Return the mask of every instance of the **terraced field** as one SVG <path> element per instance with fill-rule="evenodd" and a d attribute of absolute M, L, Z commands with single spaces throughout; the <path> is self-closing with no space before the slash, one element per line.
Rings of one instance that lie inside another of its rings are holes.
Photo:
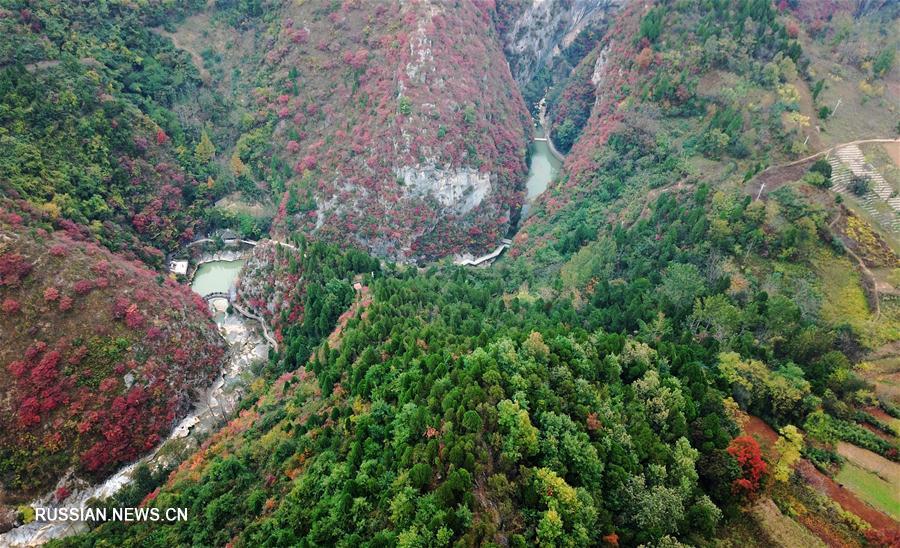
<path fill-rule="evenodd" d="M 881 172 L 869 163 L 858 145 L 852 144 L 838 148 L 828 159 L 832 167 L 832 189 L 857 205 L 886 232 L 895 238 L 900 237 L 900 196 L 897 189 L 885 179 Z M 851 183 L 854 178 L 861 178 L 869 181 L 870 187 L 869 191 L 859 197 L 851 191 Z"/>

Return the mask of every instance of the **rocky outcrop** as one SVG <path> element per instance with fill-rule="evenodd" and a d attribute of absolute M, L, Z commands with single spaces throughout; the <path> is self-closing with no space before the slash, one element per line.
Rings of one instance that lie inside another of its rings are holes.
<path fill-rule="evenodd" d="M 572 41 L 575 37 L 588 23 L 606 18 L 624 4 L 624 0 L 532 0 L 531 5 L 527 6 L 503 34 L 504 48 L 513 75 L 518 84 L 522 86 L 527 83 L 544 63 Z"/>
<path fill-rule="evenodd" d="M 443 169 L 432 164 L 428 165 L 404 166 L 397 169 L 397 178 L 402 180 L 409 190 L 409 194 L 419 197 L 433 197 L 444 207 L 460 215 L 467 213 L 482 203 L 491 191 L 491 178 L 489 173 L 479 171 L 469 167 Z"/>

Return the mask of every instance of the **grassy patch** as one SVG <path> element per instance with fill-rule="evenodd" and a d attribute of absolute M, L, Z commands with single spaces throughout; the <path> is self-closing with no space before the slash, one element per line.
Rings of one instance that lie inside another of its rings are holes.
<path fill-rule="evenodd" d="M 872 472 L 892 486 L 892 489 L 900 494 L 900 463 L 894 462 L 870 451 L 854 445 L 842 442 L 838 444 L 838 453 L 845 458 L 851 463 L 867 471 Z"/>
<path fill-rule="evenodd" d="M 715 546 L 722 548 L 746 548 L 765 547 L 769 546 L 766 540 L 764 532 L 757 521 L 748 513 L 743 513 L 736 518 L 727 521 L 720 526 L 718 535 L 715 541 Z"/>
<path fill-rule="evenodd" d="M 882 316 L 876 321 L 869 308 L 859 275 L 848 258 L 824 253 L 820 253 L 812 262 L 821 284 L 822 303 L 820 312 L 823 320 L 836 325 L 849 324 L 860 336 L 864 344 L 871 349 L 900 339 L 900 323 L 894 310 L 889 306 L 882 306 Z"/>
<path fill-rule="evenodd" d="M 900 359 L 894 357 L 884 358 L 884 359 L 861 363 L 858 368 L 859 371 L 865 379 L 874 384 L 876 394 L 880 397 L 884 397 L 895 402 L 900 401 Z M 900 426 L 900 420 L 895 419 L 897 425 Z"/>
<path fill-rule="evenodd" d="M 891 485 L 874 474 L 863 469 L 851 463 L 847 463 L 837 475 L 836 480 L 845 486 L 866 502 L 895 519 L 900 520 L 900 495 L 893 489 Z"/>
<path fill-rule="evenodd" d="M 821 253 L 814 260 L 814 266 L 824 289 L 821 310 L 822 319 L 835 324 L 848 323 L 861 332 L 870 331 L 871 315 L 859 277 L 848 259 L 827 254 Z"/>

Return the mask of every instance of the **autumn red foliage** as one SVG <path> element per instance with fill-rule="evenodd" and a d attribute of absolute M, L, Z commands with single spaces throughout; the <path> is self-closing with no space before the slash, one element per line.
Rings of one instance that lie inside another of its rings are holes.
<path fill-rule="evenodd" d="M 23 497 L 51 488 L 68 468 L 99 477 L 121 463 L 133 460 L 157 444 L 189 406 L 192 390 L 201 389 L 216 375 L 225 347 L 209 318 L 208 306 L 187 287 L 167 279 L 159 283 L 156 272 L 94 244 L 76 223 L 60 223 L 64 230 L 44 230 L 42 212 L 0 199 L 0 241 L 9 242 L 0 254 L 0 328 L 5 340 L 0 349 L 0 430 L 12 433 L 0 439 L 0 454 L 31 454 L 30 459 L 6 460 L 7 472 L 17 475 Z M 7 213 L 2 206 L 17 207 L 15 217 Z"/>
<path fill-rule="evenodd" d="M 728 453 L 735 458 L 742 470 L 742 477 L 734 480 L 732 488 L 735 493 L 746 495 L 752 495 L 759 489 L 761 482 L 767 470 L 767 465 L 763 459 L 759 445 L 754 438 L 745 435 L 734 438 L 727 449 Z"/>
<path fill-rule="evenodd" d="M 0 255 L 0 286 L 14 286 L 18 284 L 20 280 L 24 278 L 28 275 L 32 268 L 31 263 L 18 253 L 8 252 Z"/>
<path fill-rule="evenodd" d="M 45 301 L 49 302 L 54 301 L 58 299 L 60 295 L 58 290 L 54 287 L 49 287 L 44 290 L 43 297 Z"/>
<path fill-rule="evenodd" d="M 870 546 L 878 548 L 895 548 L 900 547 L 900 529 L 877 529 L 873 528 L 866 531 L 865 537 Z"/>
<path fill-rule="evenodd" d="M 532 124 L 499 45 L 492 41 L 475 41 L 464 38 L 492 32 L 491 7 L 461 2 L 435 12 L 418 3 L 363 2 L 345 6 L 323 17 L 310 13 L 311 5 L 297 4 L 281 26 L 265 59 L 266 69 L 292 73 L 286 87 L 255 87 L 252 97 L 268 119 L 278 120 L 276 163 L 292 171 L 273 225 L 277 235 L 301 231 L 344 245 L 351 244 L 396 258 L 425 258 L 469 251 L 477 253 L 495 247 L 522 203 L 527 168 L 524 155 Z M 397 173 L 405 168 L 415 173 L 432 173 L 422 184 L 413 185 Z M 436 189 L 454 177 L 460 187 L 438 199 Z M 472 182 L 477 176 L 487 188 L 477 189 Z M 329 37 L 318 41 L 307 39 L 310 35 Z M 464 197 L 474 196 L 469 205 Z"/>
<path fill-rule="evenodd" d="M 14 314 L 19 311 L 21 307 L 19 302 L 14 299 L 10 298 L 5 298 L 0 306 L 5 314 Z"/>

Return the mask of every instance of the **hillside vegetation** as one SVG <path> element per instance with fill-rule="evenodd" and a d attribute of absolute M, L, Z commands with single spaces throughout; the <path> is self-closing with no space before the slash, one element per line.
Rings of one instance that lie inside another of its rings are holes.
<path fill-rule="evenodd" d="M 4 129 L 0 139 L 0 190 L 6 196 L 25 199 L 47 212 L 52 218 L 66 219 L 89 227 L 96 240 L 113 250 L 136 256 L 157 267 L 163 262 L 160 250 L 171 251 L 180 243 L 191 240 L 204 224 L 203 205 L 213 194 L 206 184 L 208 168 L 191 153 L 192 141 L 200 136 L 182 124 L 171 109 L 200 83 L 186 55 L 147 29 L 148 22 L 180 15 L 157 4 L 138 7 L 125 2 L 93 4 L 41 2 L 3 2 L 0 20 L 3 36 L 0 66 L 0 122 Z"/>
<path fill-rule="evenodd" d="M 223 4 L 194 17 L 176 31 L 176 37 L 204 56 L 204 66 L 222 77 L 216 88 L 224 97 L 232 97 L 241 116 L 219 131 L 218 151 L 229 163 L 241 189 L 259 185 L 255 193 L 279 203 L 273 230 L 284 237 L 299 232 L 344 245 L 351 243 L 380 256 L 403 260 L 428 259 L 465 251 L 480 251 L 497 244 L 515 220 L 524 195 L 525 157 L 532 124 L 493 33 L 490 8 L 477 3 L 267 2 L 264 10 L 259 3 Z"/>
<path fill-rule="evenodd" d="M 91 242 L 91 232 L 70 224 L 64 231 L 55 228 L 46 214 L 4 201 L 0 210 L 0 358 L 4 379 L 0 386 L 0 425 L 6 434 L 0 440 L 0 503 L 18 502 L 55 486 L 58 480 L 72 473 L 81 478 L 98 478 L 154 447 L 187 411 L 194 394 L 204 389 L 217 373 L 225 347 L 209 318 L 206 303 L 184 286 L 156 274 L 139 263 L 122 258 Z"/>
<path fill-rule="evenodd" d="M 98 480 L 153 448 L 186 413 L 193 399 L 217 374 L 226 350 L 204 304 L 184 286 L 160 273 L 167 252 L 194 238 L 209 222 L 206 207 L 218 192 L 212 183 L 213 166 L 193 150 L 202 133 L 174 113 L 201 83 L 188 56 L 148 29 L 159 22 L 177 20 L 196 5 L 187 4 L 112 2 L 26 2 L 0 1 L 0 300 L 0 365 L 4 373 L 0 388 L 0 424 L 5 435 L 0 440 L 0 504 L 9 504 L 47 493 L 63 478 L 69 487 L 78 479 Z M 63 501 L 70 488 L 64 486 L 56 496 Z"/>
<path fill-rule="evenodd" d="M 821 148 L 865 138 L 897 138 L 898 68 L 893 56 L 900 7 L 891 2 L 772 2 L 768 0 L 661 0 L 625 3 L 606 25 L 588 25 L 523 87 L 532 99 L 546 92 L 550 137 L 568 152 L 562 171 L 533 205 L 509 251 L 489 268 L 467 269 L 442 261 L 419 267 L 408 262 L 486 248 L 507 232 L 521 201 L 530 122 L 502 55 L 500 39 L 535 7 L 525 2 L 241 2 L 199 4 L 184 22 L 174 13 L 156 20 L 155 40 L 184 45 L 184 62 L 201 62 L 199 102 L 233 104 L 230 117 L 216 122 L 209 109 L 189 112 L 190 98 L 172 104 L 186 126 L 202 124 L 185 171 L 210 178 L 211 196 L 238 189 L 248 198 L 279 204 L 271 230 L 275 239 L 256 246 L 241 275 L 234 304 L 263 319 L 277 343 L 233 419 L 169 474 L 156 470 L 99 506 L 188 507 L 189 521 L 94 524 L 91 531 L 54 542 L 53 546 L 606 546 L 769 545 L 896 546 L 900 540 L 890 487 L 900 465 L 895 381 L 900 323 L 898 257 L 888 224 L 861 206 L 874 180 L 845 180 L 836 163 L 861 162 L 856 156 L 807 157 Z M 63 267 L 31 260 L 33 275 L 16 258 L 10 279 L 38 311 L 61 299 L 43 278 Z M 51 210 L 28 221 L 28 242 L 64 238 L 46 227 Z M 891 181 L 891 149 L 865 150 Z M 121 320 L 111 309 L 110 329 L 129 329 L 130 304 Z M 238 223 L 208 209 L 209 222 Z M 98 247 L 69 251 L 75 260 Z M 138 305 L 142 326 L 152 317 Z"/>

